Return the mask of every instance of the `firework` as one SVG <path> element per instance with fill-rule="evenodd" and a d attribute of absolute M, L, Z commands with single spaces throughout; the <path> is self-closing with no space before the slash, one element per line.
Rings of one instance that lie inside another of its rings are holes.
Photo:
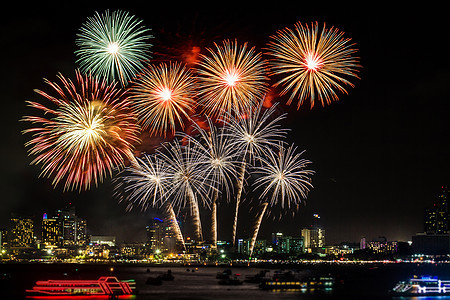
<path fill-rule="evenodd" d="M 216 52 L 209 48 L 210 57 L 202 55 L 198 70 L 199 90 L 200 99 L 199 104 L 203 106 L 203 111 L 210 116 L 214 117 L 218 116 L 224 112 L 232 112 L 236 111 L 238 115 L 242 114 L 257 105 L 257 100 L 263 96 L 267 89 L 265 70 L 265 64 L 261 58 L 261 54 L 255 52 L 254 47 L 247 50 L 247 42 L 239 47 L 237 41 L 232 42 L 225 40 L 222 47 L 216 44 Z"/>
<path fill-rule="evenodd" d="M 237 184 L 236 206 L 233 226 L 232 241 L 235 242 L 237 226 L 237 221 L 241 195 L 243 190 L 245 174 L 248 162 L 254 163 L 256 157 L 263 156 L 269 147 L 276 146 L 284 136 L 286 131 L 280 127 L 280 121 L 285 118 L 285 115 L 274 116 L 276 104 L 263 111 L 264 98 L 254 110 L 249 110 L 246 115 L 236 118 L 229 116 L 223 120 L 227 129 L 230 140 L 230 146 L 242 155 L 242 162 L 240 165 L 240 169 Z"/>
<path fill-rule="evenodd" d="M 309 100 L 312 108 L 316 101 L 320 101 L 323 106 L 339 99 L 336 91 L 347 93 L 345 86 L 354 86 L 349 79 L 358 78 L 359 58 L 354 56 L 357 50 L 353 48 L 354 44 L 350 43 L 351 39 L 344 37 L 344 33 L 333 27 L 328 29 L 324 26 L 320 31 L 318 24 L 304 25 L 296 22 L 294 29 L 286 28 L 277 32 L 272 38 L 268 45 L 268 53 L 271 57 L 270 64 L 273 74 L 285 76 L 275 84 L 284 86 L 281 95 L 291 92 L 287 104 L 291 104 L 296 96 L 298 100 L 298 109 L 305 100 Z"/>
<path fill-rule="evenodd" d="M 141 25 L 142 21 L 138 19 L 126 12 L 118 10 L 111 13 L 107 10 L 102 16 L 97 12 L 93 17 L 89 17 L 87 21 L 82 26 L 77 36 L 76 43 L 79 48 L 75 53 L 78 57 L 77 62 L 83 72 L 91 72 L 95 75 L 102 76 L 110 81 L 118 79 L 124 86 L 143 66 L 143 62 L 149 59 L 149 50 L 152 45 L 148 42 L 152 37 L 149 33 L 150 30 Z"/>
<path fill-rule="evenodd" d="M 162 207 L 167 200 L 166 197 L 172 179 L 167 167 L 162 159 L 160 159 L 155 155 L 144 155 L 143 159 L 136 157 L 135 163 L 134 163 L 124 169 L 119 177 L 117 187 L 122 188 L 123 186 L 125 198 L 128 203 L 128 209 L 130 210 L 135 206 L 140 206 L 143 211 L 147 210 L 149 206 L 152 207 Z"/>
<path fill-rule="evenodd" d="M 277 148 L 279 149 L 278 153 L 274 155 L 274 151 L 268 151 L 264 156 L 259 157 L 263 165 L 254 167 L 254 173 L 261 176 L 255 180 L 256 188 L 265 187 L 263 191 L 260 195 L 260 199 L 268 196 L 270 191 L 271 196 L 269 202 L 272 207 L 279 203 L 283 209 L 286 205 L 288 209 L 292 205 L 296 206 L 300 203 L 301 199 L 305 199 L 310 188 L 312 188 L 310 177 L 315 172 L 306 168 L 311 162 L 301 157 L 304 152 L 296 153 L 296 148 L 292 145 L 285 149 L 281 144 Z"/>
<path fill-rule="evenodd" d="M 285 149 L 280 143 L 277 154 L 272 151 L 267 151 L 260 159 L 261 164 L 254 167 L 254 175 L 259 176 L 255 181 L 255 189 L 264 188 L 259 197 L 261 199 L 266 199 L 271 194 L 268 200 L 263 203 L 261 212 L 257 220 L 254 233 L 250 247 L 250 253 L 252 253 L 254 245 L 262 220 L 268 206 L 280 205 L 284 209 L 287 205 L 287 208 L 298 205 L 302 199 L 306 199 L 307 194 L 312 186 L 310 177 L 314 174 L 314 171 L 306 169 L 311 162 L 300 157 L 305 152 L 296 153 L 296 148 L 292 145 Z"/>
<path fill-rule="evenodd" d="M 173 207 L 167 197 L 170 190 L 170 185 L 172 181 L 172 177 L 170 172 L 168 172 L 168 167 L 161 158 L 156 155 L 144 155 L 143 159 L 137 157 L 133 164 L 123 170 L 120 176 L 116 180 L 116 192 L 119 192 L 123 187 L 123 195 L 118 195 L 129 203 L 127 209 L 131 210 L 135 206 L 140 206 L 143 210 L 147 210 L 149 206 L 154 207 L 163 207 L 167 215 L 173 229 L 176 238 L 182 245 L 185 248 L 183 237 L 179 226 L 176 217 Z"/>
<path fill-rule="evenodd" d="M 180 141 L 176 139 L 169 143 L 165 143 L 159 152 L 162 158 L 168 166 L 168 171 L 172 177 L 171 187 L 168 195 L 171 199 L 172 204 L 177 207 L 182 207 L 189 206 L 191 211 L 196 232 L 195 231 L 196 238 L 203 241 L 203 236 L 199 208 L 199 202 L 202 201 L 202 204 L 209 206 L 209 200 L 208 196 L 210 188 L 214 188 L 214 186 L 205 175 L 205 163 L 202 156 L 198 155 L 199 151 L 193 150 L 195 146 L 188 138 L 186 145 L 181 146 Z"/>
<path fill-rule="evenodd" d="M 25 146 L 30 147 L 29 154 L 35 156 L 31 164 L 41 164 L 43 168 L 41 176 L 54 177 L 53 186 L 65 180 L 64 190 L 76 189 L 83 190 L 89 189 L 92 184 L 98 185 L 107 175 L 111 176 L 114 169 L 123 167 L 125 158 L 134 159 L 132 152 L 134 143 L 138 142 L 137 135 L 139 131 L 135 117 L 128 109 L 129 103 L 122 90 L 117 88 L 115 84 L 111 84 L 88 75 L 84 76 L 76 71 L 76 83 L 59 75 L 60 84 L 45 80 L 55 94 L 54 96 L 39 90 L 35 91 L 45 98 L 53 107 L 48 107 L 41 103 L 28 101 L 28 105 L 42 112 L 44 116 L 27 116 L 22 119 L 31 123 L 35 126 L 23 132 L 33 134 L 32 139 Z"/>
<path fill-rule="evenodd" d="M 211 197 L 211 223 L 212 243 L 215 247 L 217 239 L 217 202 L 220 189 L 223 193 L 225 199 L 230 199 L 232 187 L 232 183 L 236 181 L 236 177 L 237 153 L 234 147 L 231 145 L 229 136 L 225 134 L 225 127 L 219 128 L 215 126 L 210 118 L 207 118 L 208 129 L 203 129 L 194 122 L 193 124 L 199 133 L 199 139 L 186 134 L 186 138 L 191 139 L 192 143 L 196 145 L 195 149 L 202 158 L 201 160 L 205 162 L 205 174 L 206 178 L 211 178 L 211 182 L 215 184 L 215 188 L 210 190 L 213 194 Z"/>
<path fill-rule="evenodd" d="M 165 135 L 174 133 L 178 123 L 184 128 L 182 117 L 187 117 L 195 105 L 193 98 L 195 92 L 194 79 L 191 73 L 182 65 L 170 63 L 171 64 L 161 64 L 157 66 L 149 65 L 133 84 L 131 90 L 132 95 L 131 99 L 139 121 L 145 128 L 149 128 L 150 134 L 158 134 Z"/>

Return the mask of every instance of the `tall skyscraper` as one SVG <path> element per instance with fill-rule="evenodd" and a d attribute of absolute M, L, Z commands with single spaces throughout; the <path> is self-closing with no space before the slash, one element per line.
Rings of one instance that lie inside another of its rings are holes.
<path fill-rule="evenodd" d="M 85 246 L 88 242 L 87 225 L 87 221 L 84 219 L 82 219 L 77 217 L 76 226 L 76 242 L 77 246 Z"/>
<path fill-rule="evenodd" d="M 321 228 L 317 227 L 312 227 L 310 228 L 306 228 L 302 229 L 301 234 L 304 240 L 304 245 L 305 249 L 309 249 L 320 248 L 325 246 L 325 230 Z"/>
<path fill-rule="evenodd" d="M 150 224 L 146 226 L 147 238 L 147 243 L 146 243 L 149 248 L 154 251 L 157 250 L 162 251 L 164 246 L 163 244 L 163 240 L 165 235 L 164 229 L 164 222 L 162 219 L 158 218 L 155 218 L 151 219 Z"/>
<path fill-rule="evenodd" d="M 22 217 L 13 215 L 11 218 L 10 243 L 10 247 L 13 252 L 23 250 L 30 249 L 35 246 L 34 231 L 34 223 L 33 218 L 29 217 Z"/>
<path fill-rule="evenodd" d="M 71 247 L 76 245 L 76 241 L 77 229 L 76 222 L 75 207 L 70 207 L 70 208 L 58 211 L 61 224 L 62 243 L 62 247 Z"/>
<path fill-rule="evenodd" d="M 42 221 L 42 243 L 44 244 L 45 248 L 50 248 L 50 249 L 59 247 L 61 242 L 62 237 L 61 232 L 61 224 L 59 219 L 57 218 L 48 218 L 46 213 L 44 213 Z"/>
<path fill-rule="evenodd" d="M 313 214 L 313 220 L 312 225 L 308 228 L 303 228 L 301 232 L 301 236 L 303 237 L 304 243 L 304 247 L 305 251 L 309 252 L 313 252 L 319 248 L 325 247 L 325 231 L 319 223 L 320 216 L 317 214 Z"/>
<path fill-rule="evenodd" d="M 47 248 L 61 247 L 66 248 L 74 248 L 86 245 L 88 241 L 87 230 L 87 220 L 77 217 L 75 213 L 75 207 L 71 207 L 57 210 L 55 215 L 51 216 L 44 212 L 42 223 L 42 241 Z"/>
<path fill-rule="evenodd" d="M 7 251 L 9 242 L 8 241 L 8 230 L 6 229 L 1 229 L 0 227 L 0 256 L 3 252 L 4 253 Z"/>
<path fill-rule="evenodd" d="M 425 210 L 424 231 L 429 234 L 450 234 L 450 229 L 449 220 L 450 222 L 448 207 L 448 190 L 447 186 L 442 186 L 440 195 L 434 200 L 433 206 L 426 209 Z"/>

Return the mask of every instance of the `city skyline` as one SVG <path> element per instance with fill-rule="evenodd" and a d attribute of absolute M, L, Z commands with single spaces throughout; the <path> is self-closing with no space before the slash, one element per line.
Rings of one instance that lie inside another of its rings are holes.
<path fill-rule="evenodd" d="M 153 216 L 145 219 L 140 228 L 135 227 L 134 236 L 117 234 L 114 230 L 100 232 L 93 230 L 87 226 L 88 220 L 77 215 L 76 208 L 71 202 L 52 211 L 46 209 L 23 215 L 11 211 L 10 218 L 0 229 L 9 231 L 14 228 L 16 220 L 32 220 L 34 238 L 39 240 L 47 246 L 44 236 L 45 227 L 57 224 L 61 227 L 60 232 L 50 232 L 54 239 L 58 234 L 65 240 L 67 236 L 71 242 L 78 243 L 79 239 L 85 241 L 89 240 L 89 236 L 112 236 L 116 238 L 119 243 L 138 242 L 144 242 L 149 241 L 149 228 L 156 223 L 167 224 L 169 229 L 172 222 L 168 216 L 162 212 L 153 214 Z M 373 241 L 378 241 L 382 239 L 389 241 L 411 242 L 413 236 L 406 240 L 394 240 L 389 237 L 388 233 L 381 233 L 376 236 L 363 236 L 358 240 L 347 240 L 335 241 L 332 243 L 325 243 L 325 234 L 326 230 L 319 214 L 315 213 L 307 218 L 308 222 L 304 223 L 298 227 L 282 232 L 276 230 L 257 237 L 257 240 L 274 240 L 274 234 L 298 236 L 302 236 L 305 240 L 305 245 L 310 245 L 310 236 L 314 235 L 316 239 L 323 240 L 313 247 L 321 247 L 335 245 L 345 243 L 359 243 Z M 447 206 L 448 196 L 450 189 L 446 186 L 442 186 L 440 193 L 431 206 L 423 207 L 422 229 L 414 234 L 423 235 L 446 235 L 450 234 L 450 213 Z M 179 217 L 177 221 L 186 240 L 195 239 L 194 230 L 186 213 L 182 213 Z M 81 222 L 82 230 L 80 238 L 70 230 L 73 226 L 78 229 L 78 222 Z M 251 241 L 251 232 L 247 233 L 236 237 L 240 240 L 245 239 Z M 205 234 L 205 242 L 211 243 L 211 233 Z M 219 235 L 217 240 L 230 242 L 232 240 L 222 239 Z M 169 230 L 171 235 L 175 234 L 174 230 Z M 43 225 L 48 221 L 50 225 Z"/>
<path fill-rule="evenodd" d="M 356 43 L 363 68 L 354 89 L 329 106 L 296 110 L 296 106 L 286 106 L 284 98 L 278 110 L 289 113 L 284 125 L 291 130 L 287 137 L 302 148 L 317 172 L 313 179 L 314 186 L 306 202 L 295 216 L 287 215 L 280 221 L 264 220 L 261 228 L 262 236 L 274 231 L 288 232 L 307 223 L 306 218 L 314 213 L 321 214 L 330 241 L 358 241 L 362 237 L 370 238 L 385 235 L 391 240 L 405 240 L 422 230 L 423 210 L 439 196 L 441 186 L 449 184 L 448 98 L 449 92 L 446 82 L 450 77 L 449 70 L 442 60 L 435 57 L 439 47 L 430 47 L 446 28 L 445 18 L 417 11 L 409 16 L 381 11 L 367 12 L 356 8 L 336 10 L 318 5 L 306 6 L 299 10 L 284 8 L 243 7 L 237 11 L 194 8 L 173 10 L 170 15 L 160 16 L 157 9 L 145 10 L 143 4 L 131 3 L 120 8 L 135 13 L 153 29 L 155 51 L 177 53 L 172 49 L 162 49 L 165 40 L 176 45 L 175 40 L 196 42 L 201 49 L 225 38 L 238 38 L 260 48 L 275 31 L 298 21 L 307 22 L 320 21 L 341 29 Z M 10 211 L 25 212 L 43 208 L 53 209 L 71 201 L 99 233 L 122 227 L 123 234 L 141 227 L 145 220 L 158 215 L 158 211 L 141 212 L 137 210 L 126 212 L 124 203 L 118 204 L 111 191 L 112 184 L 109 179 L 87 192 L 63 192 L 61 188 L 53 189 L 50 179 L 39 178 L 40 168 L 28 165 L 31 161 L 24 146 L 26 139 L 20 132 L 27 126 L 18 120 L 27 113 L 24 101 L 36 99 L 33 89 L 44 87 L 43 77 L 54 81 L 58 72 L 73 77 L 75 65 L 75 34 L 84 20 L 94 12 L 116 7 L 77 7 L 70 13 L 51 7 L 38 6 L 35 11 L 31 8 L 7 16 L 4 22 L 8 45 L 2 45 L 8 59 L 2 81 L 5 85 L 6 111 L 1 123 L 7 134 L 2 151 L 2 164 L 5 169 L 0 180 L 3 193 L 1 220 L 9 219 Z M 425 21 L 435 26 L 429 31 Z M 151 145 L 159 144 L 157 140 L 148 140 Z M 229 217 L 222 215 L 222 224 Z M 228 230 L 218 234 L 229 235 Z"/>

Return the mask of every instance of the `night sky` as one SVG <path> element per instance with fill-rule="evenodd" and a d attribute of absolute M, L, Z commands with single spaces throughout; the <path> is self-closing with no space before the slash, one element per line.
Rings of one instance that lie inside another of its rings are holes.
<path fill-rule="evenodd" d="M 386 236 L 390 240 L 410 240 L 412 235 L 423 230 L 423 210 L 430 205 L 440 192 L 441 186 L 450 184 L 450 141 L 449 132 L 450 70 L 448 60 L 449 21 L 440 7 L 410 7 L 403 9 L 381 6 L 350 7 L 343 4 L 331 7 L 322 2 L 312 5 L 297 1 L 295 5 L 273 4 L 242 5 L 232 2 L 204 6 L 199 2 L 177 6 L 172 2 L 150 5 L 148 1 L 124 1 L 120 6 L 82 5 L 61 7 L 49 4 L 32 6 L 21 4 L 3 11 L 1 21 L 1 85 L 2 111 L 1 126 L 4 134 L 1 148 L 0 211 L 0 227 L 6 227 L 11 213 L 42 215 L 71 203 L 75 205 L 79 216 L 88 219 L 89 234 L 117 235 L 119 239 L 129 239 L 130 233 L 137 233 L 135 239 L 143 239 L 145 225 L 149 218 L 159 215 L 156 210 L 125 212 L 125 206 L 112 196 L 112 186 L 109 180 L 87 192 L 63 192 L 60 187 L 53 189 L 50 179 L 39 178 L 40 166 L 29 166 L 31 161 L 24 146 L 29 137 L 20 133 L 30 125 L 19 121 L 23 116 L 34 112 L 25 106 L 25 100 L 39 100 L 33 89 L 46 89 L 43 78 L 55 80 L 58 72 L 73 79 L 76 66 L 75 40 L 79 27 L 96 11 L 123 9 L 144 20 L 144 26 L 152 29 L 155 59 L 161 57 L 159 53 L 176 57 L 185 46 L 200 46 L 202 51 L 226 38 L 248 43 L 260 50 L 276 31 L 299 21 L 306 22 L 318 21 L 340 29 L 357 44 L 362 66 L 359 80 L 353 80 L 356 86 L 329 106 L 310 109 L 308 104 L 297 112 L 296 106 L 285 106 L 285 98 L 277 98 L 281 103 L 279 110 L 289 114 L 283 125 L 291 130 L 287 139 L 306 151 L 304 156 L 314 162 L 313 188 L 305 204 L 294 217 L 288 215 L 279 220 L 265 219 L 261 229 L 262 238 L 277 230 L 297 236 L 302 226 L 310 225 L 312 213 L 318 213 L 326 232 L 327 244 Z M 224 204 L 220 208 L 219 239 L 230 238 L 232 210 Z M 241 220 L 254 218 L 254 211 L 248 213 L 249 202 L 243 204 Z M 242 236 L 249 233 L 243 220 L 239 225 Z"/>

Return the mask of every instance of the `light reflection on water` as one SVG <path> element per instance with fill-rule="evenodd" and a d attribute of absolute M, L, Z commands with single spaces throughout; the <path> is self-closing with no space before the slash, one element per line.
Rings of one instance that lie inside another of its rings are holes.
<path fill-rule="evenodd" d="M 61 279 L 97 279 L 101 276 L 115 276 L 120 280 L 135 279 L 137 292 L 136 300 L 159 299 L 210 299 L 214 300 L 227 299 L 255 299 L 259 300 L 268 299 L 388 299 L 414 299 L 421 300 L 428 299 L 432 300 L 443 299 L 450 300 L 450 296 L 400 297 L 391 297 L 388 292 L 399 281 L 408 279 L 415 275 L 435 275 L 439 277 L 450 277 L 450 265 L 417 265 L 413 264 L 385 265 L 338 266 L 334 265 L 314 265 L 299 267 L 290 267 L 299 277 L 319 274 L 330 274 L 336 278 L 337 285 L 331 291 L 317 291 L 287 290 L 279 291 L 261 290 L 256 283 L 246 283 L 236 286 L 219 285 L 216 276 L 217 272 L 223 271 L 226 267 L 200 267 L 192 273 L 192 267 L 166 266 L 114 265 L 113 270 L 109 264 L 90 265 L 84 264 L 68 264 L 52 265 L 32 264 L 14 265 L 0 264 L 0 271 L 11 273 L 12 279 L 8 286 L 10 295 L 23 294 L 24 290 L 31 288 L 36 280 Z M 161 286 L 145 284 L 147 279 L 166 273 L 170 269 L 175 278 L 173 281 L 164 281 Z M 239 278 L 244 279 L 246 275 L 255 275 L 264 268 L 253 267 L 240 267 L 232 266 L 232 274 L 239 273 Z M 272 266 L 274 272 L 277 266 Z"/>
<path fill-rule="evenodd" d="M 391 299 L 396 300 L 440 300 L 440 299 L 444 300 L 449 300 L 450 298 L 450 296 L 419 296 L 415 297 L 394 297 Z"/>

